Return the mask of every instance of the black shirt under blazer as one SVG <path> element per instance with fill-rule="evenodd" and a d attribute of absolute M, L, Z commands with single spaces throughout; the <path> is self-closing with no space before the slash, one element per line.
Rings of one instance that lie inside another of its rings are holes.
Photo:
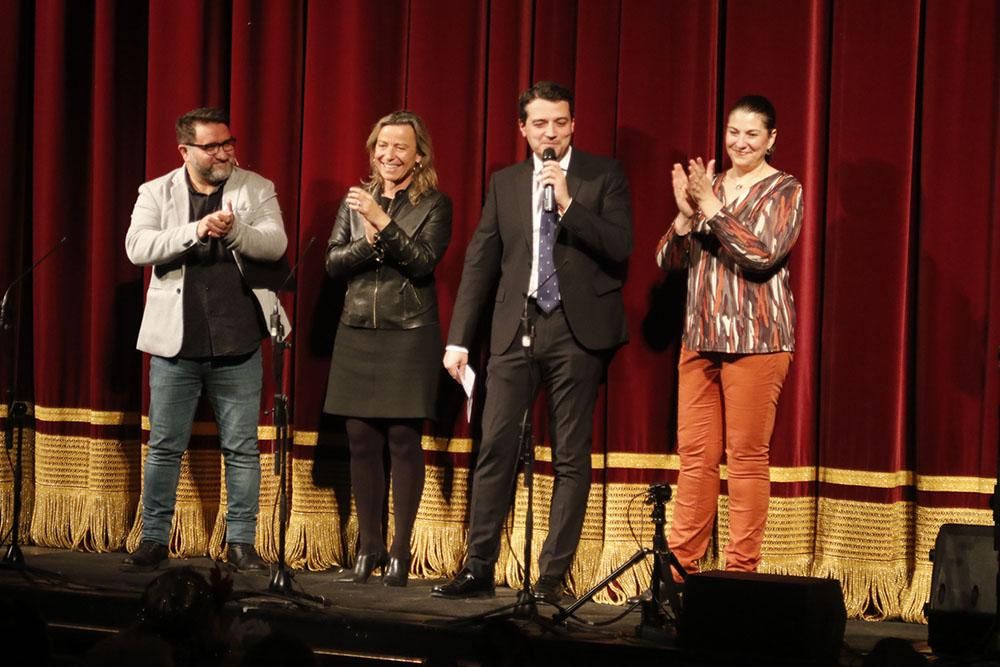
<path fill-rule="evenodd" d="M 632 249 L 631 208 L 627 181 L 620 162 L 573 149 L 567 173 L 567 183 L 572 202 L 559 221 L 554 256 L 564 312 L 573 335 L 582 347 L 592 351 L 609 350 L 628 341 L 622 294 L 628 259 Z M 493 174 L 480 221 L 467 250 L 447 343 L 472 347 L 478 321 L 495 286 L 496 290 L 491 336 L 491 354 L 503 354 L 517 334 L 532 264 L 532 219 L 533 163 L 531 158 Z"/>

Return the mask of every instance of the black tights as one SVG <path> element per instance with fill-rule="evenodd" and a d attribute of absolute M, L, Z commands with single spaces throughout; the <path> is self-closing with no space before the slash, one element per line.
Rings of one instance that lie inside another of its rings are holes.
<path fill-rule="evenodd" d="M 386 482 L 383 453 L 387 441 L 390 454 L 394 513 L 394 537 L 390 555 L 395 558 L 408 559 L 410 555 L 410 544 L 413 527 L 423 490 L 425 474 L 423 453 L 421 445 L 422 419 L 399 420 L 348 418 L 345 423 L 349 441 L 351 484 L 355 500 L 360 532 L 360 554 L 379 553 L 385 549 L 382 527 Z"/>

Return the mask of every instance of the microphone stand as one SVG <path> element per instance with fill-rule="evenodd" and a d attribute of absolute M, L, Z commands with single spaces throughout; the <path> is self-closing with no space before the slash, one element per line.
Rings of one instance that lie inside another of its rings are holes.
<path fill-rule="evenodd" d="M 15 317 L 18 326 L 12 327 L 8 319 L 8 304 L 12 289 L 28 276 L 63 244 L 68 240 L 64 236 L 29 268 L 14 279 L 4 293 L 0 305 L 0 331 L 9 332 L 10 339 L 4 349 L 10 350 L 8 381 L 6 393 L 7 417 L 5 427 L 5 446 L 8 450 L 13 448 L 16 436 L 15 464 L 12 473 L 12 513 L 11 542 L 3 558 L 3 565 L 23 570 L 26 564 L 20 545 L 20 520 L 22 497 L 23 430 L 27 413 L 27 404 L 23 401 L 17 400 L 19 373 L 19 346 L 20 320 Z"/>
<path fill-rule="evenodd" d="M 301 261 L 308 253 L 316 238 L 312 237 L 287 276 L 275 292 L 275 302 L 270 318 L 269 326 L 272 349 L 272 365 L 275 387 L 272 415 L 275 428 L 275 446 L 274 473 L 279 479 L 278 497 L 279 507 L 278 561 L 269 585 L 269 591 L 288 597 L 296 597 L 329 606 L 329 601 L 321 596 L 315 596 L 293 590 L 292 582 L 293 576 L 286 563 L 286 520 L 288 507 L 287 488 L 287 460 L 290 448 L 288 409 L 289 398 L 284 392 L 284 351 L 291 348 L 291 342 L 285 341 L 286 335 L 280 312 L 280 303 L 278 295 L 292 279 Z"/>
<path fill-rule="evenodd" d="M 526 406 L 522 417 L 519 438 L 520 458 L 523 464 L 524 484 L 527 491 L 527 505 L 525 519 L 525 535 L 523 552 L 524 564 L 523 580 L 512 615 L 517 618 L 538 618 L 537 603 L 531 589 L 531 569 L 533 530 L 533 481 L 534 457 L 532 412 L 534 403 L 534 390 L 532 396 Z M 522 333 L 521 337 L 522 353 L 528 369 L 531 387 L 535 386 L 534 369 L 533 365 L 534 323 L 528 314 L 529 295 L 525 293 L 521 323 Z"/>

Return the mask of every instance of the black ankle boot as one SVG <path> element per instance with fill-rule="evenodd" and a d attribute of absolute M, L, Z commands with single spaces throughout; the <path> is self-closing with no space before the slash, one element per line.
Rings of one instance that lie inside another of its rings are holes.
<path fill-rule="evenodd" d="M 382 581 L 383 585 L 390 587 L 403 587 L 407 586 L 410 562 L 411 558 L 408 555 L 405 559 L 394 557 L 390 557 L 386 568 L 385 568 Z"/>
<path fill-rule="evenodd" d="M 376 568 L 383 569 L 388 561 L 388 553 L 384 552 L 362 554 L 358 556 L 354 567 L 352 571 L 341 576 L 337 577 L 336 581 L 341 582 L 356 583 L 360 584 L 367 583 L 372 573 Z"/>

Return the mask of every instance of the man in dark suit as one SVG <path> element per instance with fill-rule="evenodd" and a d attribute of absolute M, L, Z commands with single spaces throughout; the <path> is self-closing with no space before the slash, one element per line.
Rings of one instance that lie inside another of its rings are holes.
<path fill-rule="evenodd" d="M 539 559 L 540 576 L 534 587 L 535 597 L 556 603 L 563 595 L 563 578 L 574 556 L 582 528 L 590 484 L 592 414 L 600 382 L 614 349 L 628 341 L 621 290 L 632 245 L 630 202 L 627 181 L 619 162 L 570 147 L 574 129 L 572 92 L 552 82 L 539 82 L 523 93 L 519 101 L 519 127 L 532 152 L 531 158 L 493 174 L 481 219 L 468 248 L 443 362 L 451 377 L 461 382 L 480 316 L 495 290 L 481 447 L 474 472 L 466 565 L 454 579 L 433 589 L 434 597 L 457 598 L 494 595 L 494 566 L 498 556 L 502 524 L 508 508 L 516 472 L 520 421 L 542 382 L 548 396 L 555 478 L 548 533 Z M 533 332 L 532 356 L 528 361 L 521 346 L 526 327 Z M 553 212 L 545 212 L 545 186 L 552 186 Z"/>

